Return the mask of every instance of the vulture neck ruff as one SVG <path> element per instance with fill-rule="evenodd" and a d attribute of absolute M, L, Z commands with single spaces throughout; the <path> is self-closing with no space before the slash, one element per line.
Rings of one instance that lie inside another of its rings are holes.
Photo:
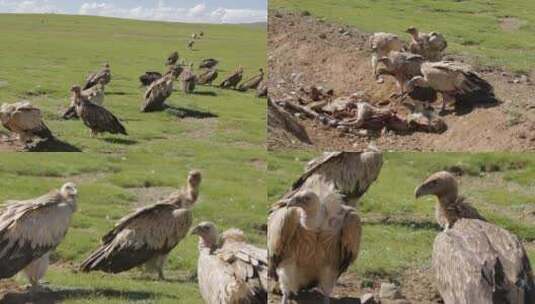
<path fill-rule="evenodd" d="M 326 216 L 326 212 L 325 207 L 319 203 L 312 205 L 305 208 L 300 208 L 300 223 L 306 230 L 313 231 L 318 231 L 322 227 L 324 220 Z"/>

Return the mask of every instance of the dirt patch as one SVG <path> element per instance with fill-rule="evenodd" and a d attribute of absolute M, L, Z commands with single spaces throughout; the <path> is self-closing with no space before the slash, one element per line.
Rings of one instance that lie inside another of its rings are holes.
<path fill-rule="evenodd" d="M 392 77 L 386 77 L 384 84 L 377 84 L 371 72 L 371 54 L 367 46 L 368 34 L 351 27 L 319 20 L 312 16 L 280 11 L 270 14 L 268 40 L 269 47 L 268 56 L 270 71 L 270 95 L 274 101 L 295 97 L 300 88 L 306 88 L 314 85 L 334 90 L 335 97 L 350 95 L 360 90 L 369 96 L 369 102 L 375 106 L 392 110 L 403 116 L 410 112 L 407 108 L 391 99 L 391 94 L 397 91 Z M 487 108 L 477 107 L 466 113 L 442 116 L 449 129 L 442 134 L 418 133 L 403 135 L 388 132 L 381 134 L 345 134 L 334 128 L 325 127 L 319 122 L 308 120 L 301 121 L 314 145 L 320 149 L 333 149 L 358 150 L 367 147 L 370 142 L 375 142 L 378 147 L 384 150 L 461 151 L 535 151 L 535 109 L 532 98 L 535 94 L 535 88 L 529 80 L 522 81 L 518 80 L 518 75 L 500 70 L 487 68 L 479 68 L 479 73 L 494 86 L 496 94 L 503 102 L 497 106 Z M 273 138 L 271 133 L 267 143 L 276 142 L 278 146 L 269 148 L 280 149 L 282 138 Z M 456 60 L 470 60 L 457 57 Z M 440 97 L 435 107 L 441 102 Z"/>
<path fill-rule="evenodd" d="M 513 32 L 519 30 L 523 25 L 527 24 L 527 22 L 514 17 L 507 17 L 499 20 L 499 25 L 502 30 L 508 32 Z"/>
<path fill-rule="evenodd" d="M 430 269 L 409 269 L 402 274 L 401 279 L 401 293 L 410 303 L 427 304 L 436 304 L 441 303 L 441 299 L 433 283 L 432 273 Z M 378 289 L 382 282 L 388 282 L 388 279 L 374 278 L 363 278 L 354 273 L 346 273 L 341 276 L 336 285 L 331 297 L 331 303 L 339 304 L 360 303 L 360 297 L 368 293 L 378 294 Z M 296 303 L 301 304 L 312 304 L 321 303 L 322 297 L 318 292 L 303 292 L 293 299 L 292 304 Z M 278 304 L 281 300 L 281 296 L 276 294 L 269 294 L 269 304 Z"/>

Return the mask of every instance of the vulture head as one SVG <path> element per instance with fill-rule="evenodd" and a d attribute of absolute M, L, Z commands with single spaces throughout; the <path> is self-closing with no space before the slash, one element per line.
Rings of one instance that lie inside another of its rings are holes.
<path fill-rule="evenodd" d="M 109 63 L 106 62 L 104 65 L 104 68 L 109 69 L 110 67 Z"/>
<path fill-rule="evenodd" d="M 189 172 L 188 177 L 188 184 L 191 188 L 196 189 L 198 188 L 202 180 L 202 175 L 200 171 L 197 170 L 193 170 Z"/>
<path fill-rule="evenodd" d="M 426 81 L 424 77 L 420 76 L 416 76 L 414 77 L 406 83 L 406 88 L 407 92 L 411 92 L 417 87 L 428 87 L 427 81 Z"/>
<path fill-rule="evenodd" d="M 413 26 L 409 27 L 406 31 L 408 33 L 412 36 L 414 37 L 418 37 L 418 33 L 419 35 L 417 28 Z"/>
<path fill-rule="evenodd" d="M 75 184 L 71 182 L 67 182 L 62 186 L 60 190 L 60 194 L 66 199 L 71 199 L 76 197 L 77 195 L 77 189 L 76 184 Z"/>
<path fill-rule="evenodd" d="M 456 197 L 458 193 L 458 187 L 457 182 L 455 178 L 451 173 L 445 171 L 441 171 L 431 175 L 415 190 L 415 194 L 416 198 L 427 195 L 434 195 L 438 197 L 448 197 L 452 196 Z"/>
<path fill-rule="evenodd" d="M 198 235 L 200 239 L 200 244 L 204 247 L 211 248 L 215 248 L 217 245 L 218 232 L 216 227 L 214 223 L 210 222 L 201 222 L 192 229 L 190 233 L 193 235 Z"/>

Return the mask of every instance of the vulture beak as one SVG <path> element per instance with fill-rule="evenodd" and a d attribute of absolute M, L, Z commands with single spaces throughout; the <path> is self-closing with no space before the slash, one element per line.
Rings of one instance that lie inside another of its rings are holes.
<path fill-rule="evenodd" d="M 415 198 L 417 199 L 423 196 L 429 194 L 426 191 L 426 184 L 423 184 L 421 185 L 415 189 Z"/>
<path fill-rule="evenodd" d="M 190 234 L 193 235 L 200 235 L 200 230 L 201 232 L 202 227 L 198 225 L 199 226 L 195 226 L 191 231 Z"/>

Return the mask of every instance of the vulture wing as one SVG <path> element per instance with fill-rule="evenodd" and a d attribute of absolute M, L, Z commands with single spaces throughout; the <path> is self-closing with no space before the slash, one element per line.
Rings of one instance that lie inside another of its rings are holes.
<path fill-rule="evenodd" d="M 80 116 L 86 126 L 93 130 L 97 132 L 108 132 L 112 134 L 116 134 L 118 133 L 128 135 L 124 127 L 121 123 L 118 118 L 105 108 L 96 104 L 89 102 L 85 102 L 82 109 Z"/>
<path fill-rule="evenodd" d="M 264 74 L 259 74 L 249 79 L 244 82 L 239 86 L 239 90 L 244 91 L 251 89 L 256 89 L 263 79 Z"/>
<path fill-rule="evenodd" d="M 51 138 L 53 137 L 51 132 L 42 120 L 41 111 L 37 108 L 28 103 L 17 107 L 16 111 L 12 115 L 12 119 L 20 129 L 31 133 L 42 138 Z"/>
<path fill-rule="evenodd" d="M 340 236 L 340 245 L 339 274 L 340 275 L 347 270 L 348 267 L 355 261 L 358 256 L 360 245 L 361 240 L 362 228 L 360 218 L 355 209 L 348 207 L 344 206 L 346 213 L 343 224 Z"/>
<path fill-rule="evenodd" d="M 299 226 L 299 215 L 296 208 L 288 208 L 285 203 L 279 202 L 270 210 L 270 214 L 268 218 L 268 230 L 267 237 L 268 251 L 269 269 L 268 273 L 271 278 L 277 279 L 276 269 L 283 259 Z"/>
<path fill-rule="evenodd" d="M 115 273 L 122 272 L 143 264 L 156 254 L 165 254 L 171 251 L 186 235 L 192 223 L 192 215 L 190 209 L 177 209 L 174 205 L 163 203 L 158 203 L 148 207 L 142 208 L 120 220 L 116 226 L 102 238 L 103 244 L 84 261 L 81 266 L 82 271 L 100 270 Z"/>
<path fill-rule="evenodd" d="M 472 303 L 532 303 L 535 299 L 535 286 L 526 254 L 522 245 L 516 237 L 505 230 L 487 222 L 471 219 L 460 219 L 453 228 L 439 234 L 435 240 L 433 250 L 433 267 L 438 289 L 445 303 L 467 304 Z"/>
<path fill-rule="evenodd" d="M 210 83 L 216 79 L 218 75 L 218 74 L 217 70 L 213 69 L 214 70 L 209 70 L 203 73 L 198 76 L 198 83 L 201 84 L 205 84 Z"/>
<path fill-rule="evenodd" d="M 1 211 L 0 220 L 0 278 L 7 278 L 14 275 L 24 268 L 34 260 L 38 258 L 57 247 L 63 239 L 67 232 L 72 213 L 76 210 L 73 206 L 65 201 L 58 191 L 54 191 L 45 195 L 31 200 L 12 202 Z"/>
<path fill-rule="evenodd" d="M 110 82 L 111 78 L 111 74 L 109 68 L 105 68 L 103 69 L 97 73 L 90 74 L 86 80 L 86 82 L 82 90 L 86 90 L 94 86 L 98 83 L 100 79 L 104 79 L 104 84 L 108 84 Z"/>

